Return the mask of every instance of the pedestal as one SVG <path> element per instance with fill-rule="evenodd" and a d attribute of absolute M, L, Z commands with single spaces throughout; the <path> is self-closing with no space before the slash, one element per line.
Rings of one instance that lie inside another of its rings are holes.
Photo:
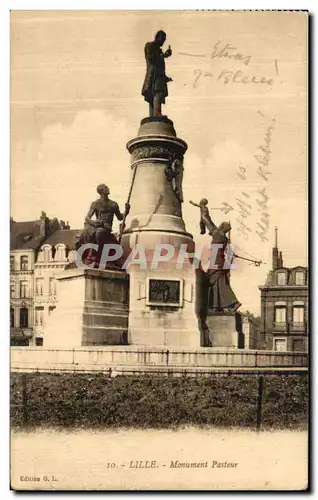
<path fill-rule="evenodd" d="M 195 348 L 200 346 L 200 335 L 197 318 L 195 313 L 196 273 L 194 268 L 176 266 L 177 254 L 182 246 L 192 252 L 194 248 L 193 236 L 187 232 L 182 216 L 182 193 L 183 157 L 187 149 L 187 144 L 177 136 L 172 122 L 166 116 L 143 118 L 137 137 L 128 142 L 127 147 L 131 157 L 131 166 L 134 180 L 130 201 L 131 208 L 121 242 L 126 254 L 137 245 L 146 252 L 146 269 L 136 263 L 126 270 L 130 276 L 129 319 L 129 343 L 155 347 L 169 346 Z M 170 244 L 176 251 L 174 258 L 153 269 L 151 264 L 154 252 L 158 244 Z"/>
<path fill-rule="evenodd" d="M 50 317 L 47 325 L 44 330 L 44 347 L 52 348 L 56 347 L 73 348 L 83 346 L 124 345 L 128 343 L 128 301 L 129 277 L 124 271 L 102 270 L 83 268 L 65 270 L 58 279 L 58 306 Z"/>
<path fill-rule="evenodd" d="M 231 313 L 230 312 L 224 313 L 216 313 L 209 311 L 206 318 L 206 323 L 209 330 L 209 338 L 212 348 L 220 348 L 237 349 L 245 346 L 241 344 L 243 335 L 240 326 L 240 314 L 235 312 Z"/>
<path fill-rule="evenodd" d="M 172 266 L 168 269 L 162 269 L 155 271 L 150 269 L 141 270 L 136 266 L 130 270 L 130 280 L 131 284 L 130 293 L 129 326 L 129 343 L 136 345 L 151 347 L 163 347 L 196 348 L 200 347 L 200 333 L 198 327 L 198 322 L 195 312 L 195 300 L 196 278 L 195 270 L 191 269 L 176 270 Z M 151 289 L 152 283 L 163 285 L 167 284 L 175 289 L 177 288 L 179 295 L 166 305 L 163 301 L 152 300 Z"/>

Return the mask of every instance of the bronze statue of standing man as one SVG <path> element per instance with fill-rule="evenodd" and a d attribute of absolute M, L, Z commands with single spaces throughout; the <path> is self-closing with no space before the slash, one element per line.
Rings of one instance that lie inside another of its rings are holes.
<path fill-rule="evenodd" d="M 145 78 L 141 93 L 149 104 L 149 116 L 161 116 L 161 106 L 165 103 L 165 99 L 168 95 L 168 90 L 167 83 L 173 80 L 169 77 L 167 77 L 165 70 L 165 58 L 172 56 L 172 51 L 170 46 L 164 53 L 161 48 L 166 40 L 166 33 L 160 29 L 155 36 L 154 41 L 148 42 L 145 46 L 145 56 L 147 65 L 147 69 Z"/>

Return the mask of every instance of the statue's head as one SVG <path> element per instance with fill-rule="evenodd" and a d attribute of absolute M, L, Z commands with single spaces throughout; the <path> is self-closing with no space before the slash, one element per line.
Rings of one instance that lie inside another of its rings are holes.
<path fill-rule="evenodd" d="M 225 222 L 225 221 L 221 223 L 218 228 L 220 232 L 224 233 L 224 234 L 228 233 L 231 229 L 231 225 L 230 222 Z"/>
<path fill-rule="evenodd" d="M 97 187 L 97 193 L 100 195 L 108 195 L 110 192 L 109 187 L 104 184 L 99 184 Z"/>
<path fill-rule="evenodd" d="M 164 43 L 166 39 L 166 33 L 163 31 L 161 30 L 157 32 L 155 36 L 155 42 L 161 47 Z"/>
<path fill-rule="evenodd" d="M 204 198 L 200 200 L 199 205 L 203 205 L 204 206 L 208 205 L 208 200 Z"/>

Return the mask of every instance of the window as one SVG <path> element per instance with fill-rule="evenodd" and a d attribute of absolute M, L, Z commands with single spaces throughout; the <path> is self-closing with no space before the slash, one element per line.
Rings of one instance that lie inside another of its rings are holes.
<path fill-rule="evenodd" d="M 296 324 L 303 324 L 304 322 L 304 304 L 301 302 L 294 302 L 293 305 L 293 323 Z"/>
<path fill-rule="evenodd" d="M 300 271 L 295 273 L 295 284 L 298 285 L 304 285 L 305 283 L 305 279 L 304 272 L 303 272 Z"/>
<path fill-rule="evenodd" d="M 15 321 L 14 320 L 14 309 L 12 306 L 10 309 L 10 327 L 14 328 Z"/>
<path fill-rule="evenodd" d="M 49 278 L 49 294 L 51 295 L 55 295 L 56 293 L 56 285 L 55 278 Z"/>
<path fill-rule="evenodd" d="M 304 346 L 304 340 L 302 339 L 296 339 L 294 340 L 293 341 L 293 351 L 299 352 L 303 352 L 305 351 Z"/>
<path fill-rule="evenodd" d="M 275 314 L 275 320 L 274 318 L 275 323 L 285 323 L 286 321 L 286 303 L 282 301 L 280 301 L 275 303 L 275 308 L 274 306 Z"/>
<path fill-rule="evenodd" d="M 288 351 L 287 350 L 287 339 L 285 338 L 275 338 L 274 341 L 274 350 L 280 352 Z"/>
<path fill-rule="evenodd" d="M 54 260 L 57 261 L 65 261 L 66 257 L 65 247 L 62 245 L 56 247 L 56 252 Z"/>
<path fill-rule="evenodd" d="M 69 250 L 68 257 L 68 261 L 70 262 L 74 262 L 76 261 L 76 257 L 77 257 L 76 251 L 72 251 L 74 250 L 70 251 Z"/>
<path fill-rule="evenodd" d="M 277 284 L 280 286 L 286 285 L 286 274 L 281 272 L 280 272 L 278 273 L 277 274 Z"/>
<path fill-rule="evenodd" d="M 51 315 L 56 308 L 56 306 L 50 306 L 48 311 L 49 317 Z"/>
<path fill-rule="evenodd" d="M 10 256 L 10 271 L 14 271 L 15 264 L 15 260 L 14 256 Z"/>
<path fill-rule="evenodd" d="M 20 267 L 21 271 L 24 271 L 28 270 L 28 257 L 26 256 L 21 256 L 20 261 Z"/>
<path fill-rule="evenodd" d="M 51 247 L 47 247 L 49 246 L 43 248 L 43 260 L 47 262 L 52 260 L 52 251 Z"/>
<path fill-rule="evenodd" d="M 35 345 L 38 346 L 43 346 L 43 338 L 41 337 L 36 337 L 35 340 Z"/>
<path fill-rule="evenodd" d="M 28 328 L 28 308 L 24 307 L 23 306 L 20 310 L 20 327 L 23 328 Z"/>
<path fill-rule="evenodd" d="M 28 296 L 28 282 L 26 281 L 21 281 L 20 284 L 20 297 L 23 298 L 27 298 Z"/>
<path fill-rule="evenodd" d="M 37 279 L 36 280 L 36 295 L 43 295 L 43 282 L 44 282 L 43 278 L 39 278 Z"/>
<path fill-rule="evenodd" d="M 15 286 L 12 282 L 10 285 L 10 298 L 14 298 L 15 294 Z"/>
<path fill-rule="evenodd" d="M 35 326 L 42 326 L 43 324 L 44 307 L 36 307 L 35 310 Z"/>

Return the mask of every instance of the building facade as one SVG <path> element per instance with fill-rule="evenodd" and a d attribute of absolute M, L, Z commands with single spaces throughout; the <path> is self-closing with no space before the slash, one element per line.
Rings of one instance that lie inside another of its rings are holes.
<path fill-rule="evenodd" d="M 48 318 L 53 312 L 57 306 L 58 286 L 58 282 L 56 278 L 65 268 L 70 263 L 76 260 L 75 242 L 76 238 L 80 231 L 67 229 L 63 228 L 53 233 L 43 244 L 40 248 L 34 266 L 34 333 L 35 345 L 40 346 L 45 345 L 44 330 Z"/>
<path fill-rule="evenodd" d="M 55 218 L 50 220 L 43 211 L 38 220 L 21 222 L 10 220 L 10 345 L 27 346 L 42 345 L 41 327 L 45 314 L 50 314 L 53 310 L 56 299 L 55 272 L 57 263 L 62 270 L 70 260 L 63 261 L 63 250 L 64 246 L 66 255 L 68 251 L 64 242 L 70 240 L 70 232 L 73 238 L 75 232 L 69 229 L 68 225 L 63 221 L 59 221 Z M 48 272 L 43 274 L 36 262 L 44 256 L 47 248 L 52 249 L 47 253 L 55 256 L 48 261 L 51 266 Z M 53 246 L 50 242 L 54 236 L 62 242 Z"/>
<path fill-rule="evenodd" d="M 32 336 L 33 316 L 33 271 L 35 254 L 33 250 L 24 248 L 11 251 L 10 258 L 10 336 L 12 345 L 29 345 L 29 340 Z"/>
<path fill-rule="evenodd" d="M 261 323 L 260 334 L 262 347 L 266 349 L 270 349 L 278 351 L 299 351 L 303 352 L 308 350 L 308 268 L 303 266 L 297 266 L 292 268 L 288 268 L 283 265 L 283 261 L 282 252 L 278 252 L 277 241 L 277 227 L 275 230 L 275 246 L 272 251 L 272 269 L 268 275 L 265 286 L 260 286 L 261 296 Z"/>
<path fill-rule="evenodd" d="M 242 320 L 242 332 L 244 336 L 244 349 L 261 349 L 260 332 L 260 318 L 255 316 L 247 311 L 241 314 Z"/>

